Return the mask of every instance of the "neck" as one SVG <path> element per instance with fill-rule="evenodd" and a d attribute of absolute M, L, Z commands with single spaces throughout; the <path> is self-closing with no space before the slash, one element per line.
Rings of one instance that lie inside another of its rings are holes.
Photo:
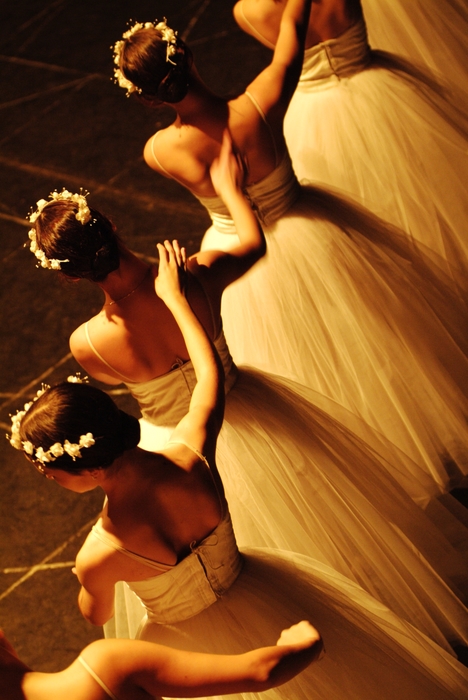
<path fill-rule="evenodd" d="M 120 264 L 118 269 L 108 275 L 104 281 L 98 283 L 105 295 L 105 300 L 104 305 L 114 305 L 133 294 L 143 284 L 150 269 L 149 265 L 138 258 L 125 247 L 121 247 L 120 252 Z"/>
<path fill-rule="evenodd" d="M 157 453 L 151 453 L 138 447 L 127 451 L 119 458 L 98 477 L 98 483 L 105 493 L 107 498 L 107 505 L 104 509 L 103 517 L 104 522 L 108 517 L 112 522 L 119 522 L 128 515 L 128 504 L 132 499 L 132 495 L 141 494 L 142 484 L 146 487 L 146 481 L 149 475 L 153 480 L 158 472 L 158 467 L 161 459 Z"/>
<path fill-rule="evenodd" d="M 109 500 L 114 500 L 121 492 L 125 494 L 129 481 L 133 478 L 132 470 L 134 465 L 138 462 L 139 453 L 143 451 L 137 447 L 126 451 L 111 464 L 110 466 L 98 471 L 97 481 L 97 485 L 101 487 Z"/>
<path fill-rule="evenodd" d="M 175 105 L 172 105 L 178 114 L 177 122 L 181 124 L 190 124 L 199 121 L 200 117 L 205 115 L 207 109 L 213 118 L 213 110 L 226 110 L 226 100 L 220 97 L 210 90 L 202 80 L 193 66 L 192 66 L 190 87 L 185 98 Z"/>

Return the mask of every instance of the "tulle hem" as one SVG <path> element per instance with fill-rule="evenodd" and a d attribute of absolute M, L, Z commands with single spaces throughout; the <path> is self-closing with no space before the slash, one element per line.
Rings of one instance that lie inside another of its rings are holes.
<path fill-rule="evenodd" d="M 304 387 L 251 369 L 241 368 L 237 382 L 227 397 L 225 419 L 218 441 L 217 460 L 230 508 L 237 539 L 240 545 L 277 547 L 314 557 L 356 582 L 400 616 L 449 650 L 447 642 L 464 643 L 468 640 L 468 614 L 462 601 L 468 586 L 468 570 L 464 556 L 468 548 L 468 528 L 440 503 L 431 507 L 431 517 L 427 517 L 394 478 L 393 472 L 398 471 L 401 481 L 420 482 L 420 488 L 430 481 L 426 473 L 360 419 L 333 402 Z M 171 427 L 148 426 L 145 421 L 141 447 L 157 450 L 169 439 Z"/>
<path fill-rule="evenodd" d="M 137 636 L 142 639 L 183 649 L 221 653 L 237 653 L 277 640 L 282 629 L 302 619 L 308 619 L 321 631 L 326 651 L 324 658 L 285 686 L 260 694 L 240 694 L 231 697 L 242 699 L 331 700 L 393 700 L 397 697 L 406 700 L 452 700 L 465 697 L 468 672 L 455 659 L 348 580 L 308 557 L 266 550 L 248 550 L 243 553 L 245 561 L 243 571 L 235 583 L 221 599 L 193 618 L 171 625 L 160 625 L 145 618 L 143 608 L 139 612 L 141 626 Z"/>

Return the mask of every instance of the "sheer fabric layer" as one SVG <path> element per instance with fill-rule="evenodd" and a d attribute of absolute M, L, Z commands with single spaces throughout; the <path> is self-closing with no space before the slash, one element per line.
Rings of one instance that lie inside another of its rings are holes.
<path fill-rule="evenodd" d="M 327 650 L 325 657 L 286 686 L 259 694 L 241 694 L 232 697 L 252 700 L 256 698 L 299 700 L 321 699 L 350 700 L 392 700 L 396 697 L 418 700 L 463 698 L 468 677 L 466 669 L 429 639 L 401 620 L 357 586 L 327 567 L 307 557 L 271 550 L 248 550 L 243 553 L 243 568 L 232 583 L 232 561 L 236 567 L 239 559 L 232 534 L 228 527 L 213 532 L 212 552 L 203 558 L 203 567 L 195 566 L 190 577 L 182 576 L 175 601 L 173 590 L 179 568 L 138 584 L 143 590 L 147 614 L 140 608 L 138 638 L 183 649 L 220 653 L 238 653 L 276 640 L 282 629 L 302 619 L 309 619 L 321 630 Z M 171 623 L 162 624 L 158 620 L 167 616 L 168 610 L 172 612 Z M 170 575 L 171 586 L 163 580 Z M 193 552 L 189 557 L 198 558 L 198 552 Z M 194 615 L 186 617 L 191 607 Z M 208 602 L 214 594 L 215 602 Z"/>
<path fill-rule="evenodd" d="M 464 303 L 430 258 L 414 252 L 402 233 L 346 199 L 319 188 L 303 187 L 297 200 L 274 222 L 265 224 L 269 252 L 253 269 L 224 292 L 222 310 L 226 337 L 236 361 L 294 379 L 314 389 L 359 416 L 418 464 L 434 482 L 432 489 L 417 479 L 410 488 L 411 473 L 403 484 L 412 497 L 427 502 L 437 489 L 441 492 L 461 483 L 468 469 L 466 417 L 468 413 L 467 315 Z M 263 184 L 249 187 L 250 197 L 267 223 L 270 195 L 278 208 L 279 181 L 289 193 L 294 179 L 287 157 Z M 237 243 L 237 234 L 217 227 L 223 204 L 215 198 L 202 200 L 212 214 L 214 223 L 204 237 L 203 249 L 228 249 Z"/>
<path fill-rule="evenodd" d="M 409 2 L 402 0 L 361 0 L 369 32 L 370 43 L 373 47 L 401 55 L 426 67 L 444 79 L 460 86 L 468 84 L 468 48 L 466 40 L 468 33 L 468 9 L 465 0 L 413 0 Z"/>
<path fill-rule="evenodd" d="M 401 227 L 414 245 L 432 253 L 433 257 L 466 293 L 468 261 L 468 208 L 465 191 L 468 178 L 468 120 L 466 114 L 467 94 L 436 83 L 435 79 L 399 56 L 369 49 L 365 25 L 360 22 L 339 37 L 306 50 L 301 79 L 289 107 L 285 121 L 285 134 L 295 171 L 299 179 L 333 187 L 356 198 L 383 218 Z"/>
<path fill-rule="evenodd" d="M 468 550 L 468 529 L 439 504 L 428 517 L 406 493 L 410 488 L 430 490 L 432 482 L 425 472 L 394 448 L 390 443 L 347 410 L 298 384 L 246 368 L 236 371 L 221 333 L 215 342 L 222 357 L 228 387 L 239 378 L 227 395 L 225 419 L 218 442 L 217 461 L 230 505 L 237 537 L 241 545 L 277 547 L 313 556 L 355 581 L 399 615 L 448 648 L 445 641 L 464 641 L 468 635 L 468 622 L 461 592 L 468 584 L 468 572 L 463 558 Z M 181 368 L 142 386 L 130 385 L 134 397 L 145 404 L 141 446 L 149 450 L 161 448 L 169 438 L 172 430 L 188 409 L 195 376 L 190 362 Z"/>

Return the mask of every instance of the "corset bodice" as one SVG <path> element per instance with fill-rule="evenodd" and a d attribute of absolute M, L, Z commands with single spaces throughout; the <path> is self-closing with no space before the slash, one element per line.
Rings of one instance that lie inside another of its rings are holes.
<path fill-rule="evenodd" d="M 279 164 L 269 175 L 257 182 L 244 187 L 244 193 L 263 226 L 268 227 L 285 214 L 296 201 L 300 192 L 300 187 L 293 170 L 289 156 L 286 152 Z M 200 201 L 210 214 L 214 227 L 221 233 L 236 233 L 235 227 L 232 219 L 226 207 L 220 197 L 199 197 Z"/>
<path fill-rule="evenodd" d="M 159 425 L 175 426 L 188 411 L 191 397 L 197 381 L 192 363 L 189 361 L 165 374 L 147 381 L 138 383 L 126 382 L 130 392 L 139 404 L 143 417 L 150 422 Z M 214 343 L 222 362 L 225 374 L 225 387 L 226 393 L 232 388 L 237 376 L 237 369 L 234 364 L 225 340 L 222 330 L 214 342 Z"/>
<path fill-rule="evenodd" d="M 353 25 L 339 37 L 322 42 L 306 50 L 304 56 L 302 72 L 299 82 L 299 89 L 310 87 L 320 86 L 323 81 L 328 81 L 332 75 L 339 79 L 351 76 L 368 67 L 371 57 L 371 51 L 368 43 L 366 25 L 362 19 Z"/>
<path fill-rule="evenodd" d="M 149 621 L 165 624 L 174 624 L 192 617 L 216 602 L 232 585 L 237 578 L 242 568 L 242 559 L 237 546 L 229 513 L 227 512 L 214 531 L 198 544 L 191 545 L 191 553 L 179 563 L 164 573 L 141 581 L 128 582 L 129 587 L 136 593 L 146 608 Z"/>

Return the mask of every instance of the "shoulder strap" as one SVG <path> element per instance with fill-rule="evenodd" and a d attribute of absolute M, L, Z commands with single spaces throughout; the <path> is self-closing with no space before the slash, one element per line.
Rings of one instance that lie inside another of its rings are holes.
<path fill-rule="evenodd" d="M 176 444 L 180 444 L 186 446 L 190 450 L 195 453 L 200 460 L 205 463 L 205 464 L 211 472 L 210 465 L 205 455 L 204 455 L 197 449 L 188 443 L 182 440 L 171 440 L 166 443 L 166 445 Z"/>
<path fill-rule="evenodd" d="M 119 372 L 107 362 L 103 356 L 99 353 L 94 345 L 91 340 L 89 332 L 89 326 L 88 328 L 89 320 L 85 324 L 85 332 L 86 338 L 90 348 L 99 360 L 108 368 L 114 373 L 116 374 L 126 382 L 131 382 L 131 380 Z"/>
<path fill-rule="evenodd" d="M 88 664 L 81 655 L 77 659 L 91 676 L 112 700 L 119 700 L 112 692 L 107 686 Z"/>
<path fill-rule="evenodd" d="M 267 128 L 270 135 L 275 155 L 275 167 L 279 165 L 278 153 L 274 136 L 273 132 L 264 112 L 256 99 L 247 89 L 244 94 L 248 97 L 258 112 L 262 120 Z"/>
<path fill-rule="evenodd" d="M 239 4 L 241 14 L 244 21 L 248 26 L 251 30 L 254 35 L 263 43 L 273 50 L 275 49 L 275 45 L 266 39 L 251 23 L 247 18 L 244 11 L 244 6 L 242 1 Z"/>
<path fill-rule="evenodd" d="M 162 573 L 174 568 L 175 565 L 167 564 L 156 561 L 131 551 L 113 541 L 112 539 L 108 537 L 101 527 L 96 522 L 91 531 L 94 537 L 95 537 L 109 547 L 119 552 L 136 561 L 154 569 Z"/>
<path fill-rule="evenodd" d="M 159 167 L 164 173 L 167 177 L 174 180 L 180 184 L 187 189 L 187 185 L 177 178 L 164 167 L 158 158 L 155 151 L 155 144 L 156 138 L 160 132 L 156 132 L 153 136 L 151 140 L 151 152 L 155 161 Z"/>

